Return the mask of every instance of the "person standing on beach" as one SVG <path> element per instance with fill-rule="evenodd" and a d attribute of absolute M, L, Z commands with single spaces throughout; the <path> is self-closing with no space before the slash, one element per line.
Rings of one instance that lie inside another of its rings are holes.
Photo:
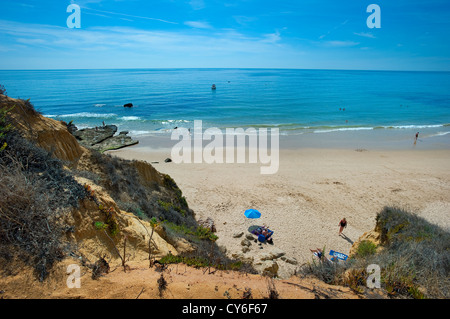
<path fill-rule="evenodd" d="M 347 223 L 346 218 L 343 218 L 339 223 L 340 228 L 338 236 L 339 234 L 339 237 L 344 229 L 345 227 L 346 229 Z"/>
<path fill-rule="evenodd" d="M 419 133 L 420 132 L 417 132 L 415 136 L 415 140 L 414 143 L 415 145 L 418 139 Z"/>

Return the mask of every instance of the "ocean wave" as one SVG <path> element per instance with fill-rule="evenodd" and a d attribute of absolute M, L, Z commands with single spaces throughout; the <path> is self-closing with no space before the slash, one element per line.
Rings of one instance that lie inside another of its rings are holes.
<path fill-rule="evenodd" d="M 137 116 L 123 116 L 125 117 L 120 117 L 119 120 L 128 121 L 132 121 L 141 120 L 141 118 Z"/>
<path fill-rule="evenodd" d="M 450 126 L 450 124 L 439 124 L 399 125 L 373 126 L 361 126 L 335 125 L 337 126 L 329 125 L 324 125 L 312 126 L 303 124 L 295 123 L 286 123 L 280 124 L 276 123 L 278 124 L 243 125 L 240 127 L 247 128 L 251 127 L 256 128 L 278 128 L 282 131 L 312 131 L 315 133 L 323 133 L 339 131 L 351 131 L 368 130 L 391 129 L 414 129 L 437 128 Z"/>
<path fill-rule="evenodd" d="M 389 129 L 414 129 L 433 128 L 437 128 L 446 126 L 446 124 L 438 124 L 436 125 L 409 125 L 391 126 L 385 126 L 382 128 Z"/>
<path fill-rule="evenodd" d="M 152 131 L 138 130 L 131 130 L 130 132 L 129 130 L 129 135 L 132 136 L 140 136 L 149 134 L 153 133 Z"/>
<path fill-rule="evenodd" d="M 82 112 L 80 113 L 67 114 L 57 115 L 45 115 L 46 117 L 57 118 L 110 118 L 118 116 L 116 115 L 118 114 L 110 113 L 94 113 L 86 112 Z"/>
<path fill-rule="evenodd" d="M 187 120 L 154 120 L 155 123 L 159 123 L 164 125 L 169 124 L 187 123 L 191 123 L 191 121 Z"/>
<path fill-rule="evenodd" d="M 341 131 L 353 131 L 368 130 L 372 130 L 375 128 L 371 127 L 340 127 L 338 128 L 326 129 L 314 130 L 314 133 L 327 133 Z"/>
<path fill-rule="evenodd" d="M 433 137 L 444 136 L 450 134 L 450 131 L 446 132 L 439 132 L 435 134 L 433 134 L 427 137 Z"/>
<path fill-rule="evenodd" d="M 94 104 L 95 107 L 101 107 L 106 106 L 106 104 Z"/>

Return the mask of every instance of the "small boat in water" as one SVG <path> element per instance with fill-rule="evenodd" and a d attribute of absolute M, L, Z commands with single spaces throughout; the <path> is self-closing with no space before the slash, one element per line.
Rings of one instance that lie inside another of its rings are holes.
<path fill-rule="evenodd" d="M 216 85 L 214 83 L 211 88 L 213 90 L 217 89 L 216 88 Z"/>

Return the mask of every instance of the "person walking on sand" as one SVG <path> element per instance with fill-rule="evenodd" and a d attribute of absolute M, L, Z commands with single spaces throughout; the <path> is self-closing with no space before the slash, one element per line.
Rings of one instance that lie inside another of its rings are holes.
<path fill-rule="evenodd" d="M 344 229 L 345 228 L 347 227 L 347 223 L 346 218 L 343 218 L 339 223 L 338 227 L 339 226 L 340 226 L 339 235 L 338 233 L 339 237 Z"/>
<path fill-rule="evenodd" d="M 418 139 L 419 133 L 420 132 L 417 132 L 415 136 L 415 140 L 414 143 L 415 145 Z"/>

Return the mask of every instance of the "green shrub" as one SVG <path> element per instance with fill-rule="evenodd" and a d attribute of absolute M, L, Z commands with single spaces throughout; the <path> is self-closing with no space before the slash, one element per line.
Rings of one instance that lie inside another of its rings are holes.
<path fill-rule="evenodd" d="M 186 236 L 186 235 L 190 235 L 191 239 L 193 237 L 198 240 L 205 240 L 216 241 L 218 238 L 214 233 L 210 231 L 210 229 L 200 226 L 194 227 L 190 227 L 186 225 L 179 225 L 166 221 L 164 221 L 164 225 L 165 225 L 170 229 L 174 231 L 179 234 Z"/>
<path fill-rule="evenodd" d="M 381 271 L 381 286 L 390 296 L 395 297 L 399 296 L 413 298 L 441 298 L 446 299 L 450 298 L 450 233 L 420 217 L 405 210 L 395 207 L 385 207 L 376 217 L 376 229 L 381 235 L 381 245 L 383 249 L 379 249 L 372 243 L 368 241 L 361 243 L 355 255 L 344 262 L 337 263 L 308 263 L 300 268 L 300 274 L 312 275 L 331 284 L 348 286 L 361 293 L 359 288 L 364 282 L 365 274 L 364 270 L 371 264 L 379 264 Z"/>
<path fill-rule="evenodd" d="M 180 255 L 175 256 L 171 254 L 168 254 L 160 259 L 159 262 L 165 264 L 176 264 L 181 263 L 191 267 L 197 268 L 206 267 L 213 267 L 220 270 L 234 270 L 238 271 L 244 269 L 244 263 L 241 261 L 232 261 L 227 263 L 223 262 L 219 263 L 206 257 L 191 255 L 184 256 Z"/>
<path fill-rule="evenodd" d="M 100 222 L 96 222 L 95 221 L 94 226 L 97 230 L 104 230 L 108 228 L 108 225 L 104 224 L 106 223 Z"/>
<path fill-rule="evenodd" d="M 364 258 L 368 256 L 373 255 L 376 253 L 377 247 L 373 242 L 367 240 L 363 240 L 359 245 L 356 254 L 358 258 Z"/>

